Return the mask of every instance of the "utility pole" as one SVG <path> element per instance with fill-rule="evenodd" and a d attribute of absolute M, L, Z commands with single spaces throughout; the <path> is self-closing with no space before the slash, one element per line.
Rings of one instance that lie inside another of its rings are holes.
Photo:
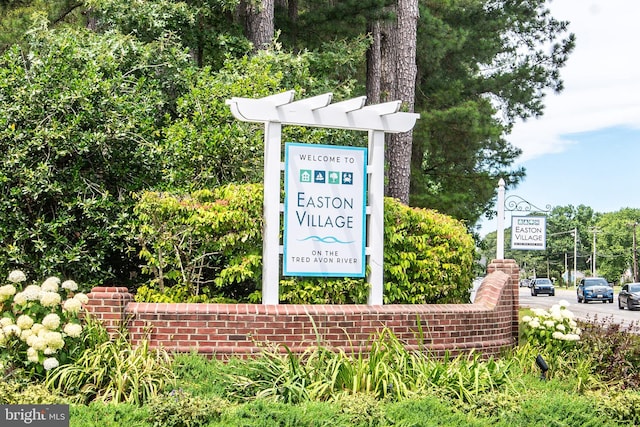
<path fill-rule="evenodd" d="M 578 287 L 576 282 L 577 276 L 577 227 L 574 227 L 573 231 L 574 241 L 574 258 L 573 256 L 574 264 L 574 273 L 573 280 L 574 288 Z"/>
<path fill-rule="evenodd" d="M 595 227 L 592 229 L 593 233 L 593 243 L 592 264 L 592 276 L 596 277 L 596 235 L 599 230 Z"/>
<path fill-rule="evenodd" d="M 634 282 L 638 282 L 639 281 L 638 274 L 637 255 L 637 251 L 636 228 L 638 226 L 638 222 L 637 221 L 632 224 L 630 224 L 633 228 L 633 274 Z"/>

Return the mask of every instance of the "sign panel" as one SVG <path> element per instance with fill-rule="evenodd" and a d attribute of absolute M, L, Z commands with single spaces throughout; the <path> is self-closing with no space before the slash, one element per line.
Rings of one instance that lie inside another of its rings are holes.
<path fill-rule="evenodd" d="M 532 250 L 546 250 L 546 216 L 512 216 L 511 237 L 511 249 Z"/>
<path fill-rule="evenodd" d="M 284 276 L 304 276 L 365 277 L 366 210 L 366 166 L 367 148 L 295 143 L 290 142 L 285 144 L 285 194 L 283 272 Z"/>

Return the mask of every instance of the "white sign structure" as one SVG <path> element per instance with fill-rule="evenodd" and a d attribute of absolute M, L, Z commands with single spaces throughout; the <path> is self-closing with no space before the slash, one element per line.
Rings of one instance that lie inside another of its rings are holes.
<path fill-rule="evenodd" d="M 287 143 L 285 147 L 285 197 L 283 271 L 284 276 L 308 276 L 365 277 L 366 205 L 366 148 L 330 146 L 315 144 Z"/>
<path fill-rule="evenodd" d="M 284 251 L 280 244 L 280 218 L 284 208 L 280 200 L 282 161 L 282 125 L 291 125 L 368 131 L 367 168 L 368 172 L 367 205 L 367 280 L 370 285 L 368 305 L 383 305 L 384 211 L 384 148 L 385 134 L 409 132 L 414 127 L 419 114 L 399 111 L 402 101 L 395 101 L 365 106 L 366 96 L 355 98 L 331 104 L 332 94 L 328 93 L 293 102 L 295 91 L 289 91 L 257 99 L 233 98 L 226 102 L 235 118 L 242 121 L 264 123 L 264 199 L 262 303 L 266 305 L 279 304 L 279 257 Z"/>
<path fill-rule="evenodd" d="M 546 216 L 512 216 L 511 237 L 511 249 L 530 250 L 546 250 Z"/>

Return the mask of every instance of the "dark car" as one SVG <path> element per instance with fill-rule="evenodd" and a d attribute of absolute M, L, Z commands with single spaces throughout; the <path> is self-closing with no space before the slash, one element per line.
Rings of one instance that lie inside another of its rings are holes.
<path fill-rule="evenodd" d="M 555 296 L 555 288 L 552 281 L 548 278 L 536 278 L 532 280 L 530 285 L 531 291 L 531 296 L 536 296 L 540 294 L 546 294 L 551 296 Z"/>
<path fill-rule="evenodd" d="M 618 296 L 618 307 L 623 310 L 625 307 L 630 310 L 640 309 L 640 283 L 630 283 L 624 285 L 621 290 Z"/>
<path fill-rule="evenodd" d="M 605 278 L 597 277 L 588 277 L 580 280 L 577 290 L 577 299 L 578 303 L 586 303 L 592 301 L 599 301 L 613 303 L 613 289 L 609 284 Z"/>

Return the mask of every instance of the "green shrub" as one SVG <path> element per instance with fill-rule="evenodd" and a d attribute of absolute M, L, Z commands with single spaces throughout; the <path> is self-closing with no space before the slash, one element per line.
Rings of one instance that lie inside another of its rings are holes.
<path fill-rule="evenodd" d="M 115 404 L 111 403 L 93 402 L 87 405 L 81 404 L 70 404 L 70 427 L 152 427 L 148 421 L 149 415 L 148 407 L 144 406 L 140 407 L 135 405 L 124 403 Z"/>
<path fill-rule="evenodd" d="M 43 383 L 26 383 L 23 381 L 9 380 L 11 381 L 0 381 L 0 404 L 63 404 L 68 402 L 63 396 L 56 393 L 52 393 Z"/>
<path fill-rule="evenodd" d="M 43 22 L 38 22 L 39 27 L 29 32 L 30 43 L 26 49 L 14 46 L 0 55 L 0 231 L 3 243 L 0 247 L 0 273 L 5 274 L 12 268 L 19 268 L 31 276 L 46 277 L 53 274 L 69 277 L 90 286 L 115 278 L 125 281 L 138 263 L 127 256 L 130 239 L 128 220 L 133 203 L 129 194 L 158 183 L 162 176 L 159 150 L 153 149 L 162 134 L 158 131 L 175 96 L 183 91 L 182 70 L 189 67 L 189 55 L 168 39 L 154 43 L 142 44 L 131 37 L 113 33 L 104 36 L 85 29 L 60 28 L 50 31 Z"/>
<path fill-rule="evenodd" d="M 633 322 L 625 326 L 614 322 L 612 317 L 599 319 L 595 317 L 592 321 L 582 323 L 582 338 L 578 345 L 580 352 L 591 357 L 591 368 L 593 373 L 597 373 L 603 381 L 616 384 L 623 389 L 638 389 L 640 385 L 640 336 L 638 336 L 638 322 Z"/>
<path fill-rule="evenodd" d="M 169 393 L 157 396 L 148 403 L 150 415 L 149 419 L 153 424 L 154 427 L 197 427 L 206 425 L 213 420 L 219 419 L 222 412 L 229 406 L 227 402 L 222 399 L 215 397 L 205 397 L 192 396 L 188 393 L 182 390 L 174 390 Z"/>
<path fill-rule="evenodd" d="M 260 255 L 261 251 L 261 238 L 262 186 L 254 185 L 232 185 L 194 192 L 190 196 L 180 197 L 163 193 L 147 192 L 140 195 L 135 210 L 139 223 L 139 238 L 142 249 L 140 255 L 146 262 L 144 271 L 153 275 L 154 279 L 145 290 L 147 296 L 151 296 L 154 288 L 162 295 L 173 302 L 182 302 L 190 297 L 203 295 L 207 301 L 215 297 L 225 297 L 246 301 L 256 289 L 261 277 Z M 166 289 L 175 286 L 187 290 L 186 296 Z"/>
<path fill-rule="evenodd" d="M 262 184 L 226 185 L 225 186 L 181 196 L 164 193 L 147 192 L 140 195 L 136 207 L 139 240 L 142 247 L 141 257 L 146 263 L 143 269 L 154 276 L 153 282 L 142 287 L 136 301 L 178 302 L 189 301 L 221 301 L 260 302 L 262 264 Z M 461 223 L 449 217 L 430 210 L 410 208 L 388 197 L 385 201 L 385 239 L 384 264 L 385 286 L 384 303 L 451 303 L 468 301 L 473 257 L 473 240 Z M 282 279 L 280 285 L 280 302 L 297 304 L 316 303 L 366 303 L 369 286 L 364 279 L 344 278 L 288 277 Z"/>

